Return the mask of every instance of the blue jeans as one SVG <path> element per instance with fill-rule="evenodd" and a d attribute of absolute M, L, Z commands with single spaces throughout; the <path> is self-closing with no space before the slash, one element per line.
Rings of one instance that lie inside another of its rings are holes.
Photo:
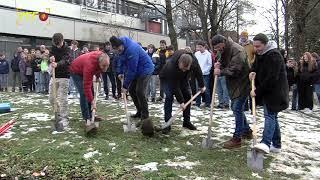
<path fill-rule="evenodd" d="M 163 84 L 165 96 L 164 110 L 165 116 L 165 122 L 169 121 L 169 120 L 172 116 L 172 106 L 174 99 L 173 89 L 172 89 L 171 85 L 165 82 Z M 181 82 L 181 84 L 180 88 L 182 92 L 185 101 L 184 103 L 188 102 L 191 98 L 191 90 L 188 81 L 184 82 Z M 190 103 L 183 112 L 184 123 L 189 123 L 190 121 Z"/>
<path fill-rule="evenodd" d="M 203 75 L 204 84 L 206 88 L 206 90 L 204 94 L 204 97 L 206 98 L 204 98 L 206 106 L 209 107 L 211 103 L 210 88 L 210 75 Z M 196 99 L 196 106 L 198 106 L 198 108 L 201 104 L 201 97 L 203 96 L 198 96 Z M 198 86 L 198 82 L 197 84 L 197 88 L 199 88 Z"/>
<path fill-rule="evenodd" d="M 227 88 L 225 76 L 219 76 L 217 82 L 217 90 L 219 105 L 229 105 L 229 99 L 228 90 Z"/>
<path fill-rule="evenodd" d="M 235 131 L 233 137 L 237 138 L 241 138 L 241 134 L 249 132 L 250 128 L 247 122 L 247 121 L 246 117 L 244 113 L 245 109 L 245 104 L 247 101 L 247 96 L 243 96 L 232 100 L 231 103 L 231 108 L 235 117 L 235 126 L 236 124 Z"/>
<path fill-rule="evenodd" d="M 154 98 L 156 97 L 156 85 L 157 75 L 152 75 L 148 85 L 148 88 L 147 97 L 151 96 L 149 97 Z"/>
<path fill-rule="evenodd" d="M 71 78 L 69 82 L 68 93 L 69 94 L 71 94 L 76 95 L 77 93 L 76 87 L 75 87 L 73 79 Z"/>
<path fill-rule="evenodd" d="M 320 84 L 314 84 L 314 89 L 316 93 L 318 98 L 318 102 L 320 103 Z"/>
<path fill-rule="evenodd" d="M 298 93 L 297 84 L 294 84 L 292 87 L 292 93 L 293 91 L 292 95 L 293 93 L 292 98 L 292 110 L 297 110 L 298 108 Z"/>
<path fill-rule="evenodd" d="M 103 80 L 105 95 L 108 96 L 109 96 L 109 91 L 108 76 L 111 83 L 112 94 L 114 98 L 116 95 L 116 80 L 113 72 L 106 72 L 102 73 L 102 75 Z"/>
<path fill-rule="evenodd" d="M 49 79 L 50 81 L 49 73 L 47 72 L 41 72 L 40 77 L 40 82 L 41 86 L 40 90 L 41 88 L 40 92 L 45 92 L 49 90 Z"/>
<path fill-rule="evenodd" d="M 76 87 L 80 95 L 80 106 L 83 119 L 86 120 L 91 119 L 91 102 L 88 102 L 84 94 L 83 79 L 81 76 L 75 74 L 71 74 L 71 78 L 73 79 L 75 87 Z"/>
<path fill-rule="evenodd" d="M 37 93 L 41 92 L 41 82 L 42 80 L 41 79 L 42 75 L 41 77 L 41 72 L 34 72 L 35 82 L 35 92 Z"/>
<path fill-rule="evenodd" d="M 281 148 L 281 134 L 279 125 L 278 120 L 278 113 L 276 112 L 270 112 L 267 108 L 265 104 L 264 106 L 264 115 L 265 121 L 264 126 L 263 137 L 261 143 L 263 143 L 269 146 L 270 148 L 271 142 L 275 148 Z"/>

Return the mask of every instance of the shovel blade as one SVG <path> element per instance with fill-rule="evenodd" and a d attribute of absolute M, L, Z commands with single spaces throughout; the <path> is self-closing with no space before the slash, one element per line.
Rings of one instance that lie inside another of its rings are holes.
<path fill-rule="evenodd" d="M 123 128 L 125 133 L 132 132 L 136 132 L 136 128 L 135 124 L 126 124 L 128 125 L 123 125 Z"/>
<path fill-rule="evenodd" d="M 205 149 L 210 149 L 214 148 L 214 143 L 212 139 L 207 137 L 205 138 L 203 138 L 201 145 L 202 148 Z"/>
<path fill-rule="evenodd" d="M 91 123 L 90 125 L 86 126 L 86 133 L 88 133 L 93 130 L 96 129 L 95 123 Z"/>
<path fill-rule="evenodd" d="M 255 150 L 251 150 L 247 152 L 247 164 L 249 168 L 256 172 L 261 172 L 263 169 L 263 164 L 264 154 L 261 152 L 259 152 Z"/>

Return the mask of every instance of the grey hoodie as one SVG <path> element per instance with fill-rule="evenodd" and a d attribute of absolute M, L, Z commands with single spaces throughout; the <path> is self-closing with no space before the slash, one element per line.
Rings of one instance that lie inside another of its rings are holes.
<path fill-rule="evenodd" d="M 258 53 L 258 55 L 263 55 L 269 51 L 275 49 L 277 49 L 278 48 L 276 42 L 274 41 L 269 41 L 265 47 L 262 53 Z"/>

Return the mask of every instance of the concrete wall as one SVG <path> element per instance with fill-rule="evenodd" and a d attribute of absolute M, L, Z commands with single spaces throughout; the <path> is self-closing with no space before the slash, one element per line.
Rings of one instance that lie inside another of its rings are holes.
<path fill-rule="evenodd" d="M 125 35 L 130 37 L 135 40 L 141 42 L 145 46 L 152 43 L 158 46 L 160 40 L 165 39 L 169 44 L 170 42 L 169 37 L 157 34 L 147 33 L 147 32 L 110 26 L 106 25 L 102 25 L 98 23 L 92 23 L 84 21 L 49 16 L 48 20 L 44 22 L 39 20 L 37 16 L 32 22 L 30 19 L 28 21 L 16 22 L 17 15 L 15 10 L 8 9 L 4 9 L 0 8 L 0 33 L 3 33 L 19 35 L 33 36 L 50 38 L 56 32 L 61 32 L 66 39 L 74 39 L 83 41 L 100 42 L 104 42 L 109 39 L 113 35 Z M 178 39 L 179 48 L 185 47 L 186 43 L 185 39 Z"/>

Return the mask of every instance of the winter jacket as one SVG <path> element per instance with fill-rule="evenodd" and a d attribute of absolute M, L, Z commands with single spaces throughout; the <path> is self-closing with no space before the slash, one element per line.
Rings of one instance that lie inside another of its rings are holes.
<path fill-rule="evenodd" d="M 81 50 L 77 48 L 76 50 L 72 50 L 71 48 L 70 54 L 71 52 L 70 57 L 71 55 L 71 59 L 70 63 L 75 59 L 81 55 Z"/>
<path fill-rule="evenodd" d="M 296 74 L 294 68 L 288 67 L 286 67 L 287 75 L 287 79 L 289 87 L 290 87 L 296 83 Z"/>
<path fill-rule="evenodd" d="M 154 66 L 153 76 L 154 75 L 159 75 L 160 72 L 162 67 L 161 67 L 162 65 L 160 60 L 160 56 L 156 53 L 153 53 L 152 58 L 151 56 Z"/>
<path fill-rule="evenodd" d="M 33 70 L 33 72 L 40 72 L 41 71 L 41 67 L 40 67 L 42 60 L 41 58 L 37 58 L 35 59 L 31 62 L 31 66 Z"/>
<path fill-rule="evenodd" d="M 115 59 L 116 61 L 115 56 L 116 56 L 114 52 L 109 50 L 104 50 L 105 53 L 109 56 L 110 60 L 109 68 L 108 68 L 107 72 L 115 72 L 116 70 L 116 66 L 114 65 L 115 61 L 114 63 Z"/>
<path fill-rule="evenodd" d="M 147 54 L 142 48 L 141 46 L 129 38 L 127 37 L 120 37 L 121 42 L 122 40 L 122 45 L 124 46 L 124 50 L 119 56 L 120 61 L 119 62 L 119 68 L 118 72 L 120 72 L 120 74 L 124 74 L 124 81 L 123 86 L 126 90 L 127 89 L 132 81 L 133 80 L 139 77 L 147 75 L 152 75 L 152 74 L 154 70 L 154 66 L 151 59 Z"/>
<path fill-rule="evenodd" d="M 0 74 L 8 74 L 9 72 L 9 64 L 7 60 L 5 59 L 0 59 Z"/>
<path fill-rule="evenodd" d="M 168 51 L 165 49 L 163 50 L 159 48 L 156 52 L 156 54 L 160 55 L 159 56 L 159 60 L 160 60 L 158 64 L 159 66 L 160 71 L 166 63 L 166 62 L 169 57 L 169 51 Z"/>
<path fill-rule="evenodd" d="M 315 76 L 315 84 L 320 84 L 320 59 L 318 59 L 317 62 L 317 70 Z"/>
<path fill-rule="evenodd" d="M 84 94 L 88 102 L 92 102 L 93 99 L 92 88 L 93 75 L 94 76 L 100 77 L 100 73 L 102 73 L 102 72 L 99 66 L 98 57 L 103 53 L 100 51 L 94 51 L 80 56 L 73 61 L 69 67 L 70 73 L 80 75 L 83 79 L 83 86 Z"/>
<path fill-rule="evenodd" d="M 56 78 L 69 78 L 69 73 L 68 69 L 70 64 L 71 58 L 71 50 L 67 45 L 65 42 L 61 48 L 57 48 L 56 46 L 52 46 L 52 48 L 50 52 L 50 56 L 48 57 L 54 56 L 57 64 L 57 66 L 55 69 L 55 74 Z"/>
<path fill-rule="evenodd" d="M 299 65 L 299 69 L 297 75 L 297 81 L 298 83 L 302 83 L 307 85 L 311 85 L 315 83 L 318 79 L 318 69 L 316 69 L 311 72 L 308 71 L 308 64 L 304 63 L 302 70 L 301 72 L 301 65 Z"/>
<path fill-rule="evenodd" d="M 161 71 L 159 76 L 161 80 L 165 81 L 165 82 L 171 84 L 169 85 L 173 88 L 173 92 L 177 100 L 180 104 L 184 102 L 185 101 L 181 90 L 180 87 L 181 82 L 185 82 L 189 81 L 191 73 L 195 76 L 197 81 L 200 88 L 204 87 L 204 83 L 202 75 L 202 72 L 197 60 L 193 54 L 192 53 L 188 53 L 184 50 L 177 50 L 173 55 L 167 62 Z M 182 54 L 188 54 L 193 57 L 193 61 L 190 70 L 189 70 L 185 72 L 181 71 L 178 66 L 178 61 Z"/>
<path fill-rule="evenodd" d="M 20 71 L 21 82 L 24 83 L 28 82 L 28 79 L 26 75 L 26 70 L 28 66 L 31 66 L 30 63 L 28 63 L 23 60 L 22 59 L 19 63 L 19 67 Z"/>
<path fill-rule="evenodd" d="M 21 59 L 21 53 L 16 53 L 18 54 L 15 54 L 13 59 L 11 61 L 11 68 L 13 72 L 20 72 L 19 65 L 19 63 Z"/>
<path fill-rule="evenodd" d="M 289 88 L 287 78 L 286 67 L 283 58 L 280 53 L 274 41 L 270 41 L 266 46 L 265 50 L 261 54 L 257 54 L 251 70 L 256 73 L 256 77 L 255 81 L 256 91 L 255 89 L 257 104 L 260 105 L 266 105 L 269 111 L 274 112 L 279 112 L 288 108 L 289 102 Z"/>
<path fill-rule="evenodd" d="M 221 76 L 225 76 L 226 78 L 226 82 L 229 93 L 230 98 L 233 99 L 243 96 L 247 96 L 249 93 L 249 81 L 248 76 L 249 72 L 249 68 L 248 64 L 245 50 L 243 47 L 236 43 L 230 38 L 228 38 L 224 51 L 221 56 L 221 61 L 220 59 L 221 67 Z"/>
<path fill-rule="evenodd" d="M 211 53 L 208 51 L 206 49 L 204 53 L 202 53 L 199 51 L 198 50 L 195 54 L 195 58 L 196 57 L 201 68 L 203 75 L 209 75 L 212 67 L 212 60 Z"/>

